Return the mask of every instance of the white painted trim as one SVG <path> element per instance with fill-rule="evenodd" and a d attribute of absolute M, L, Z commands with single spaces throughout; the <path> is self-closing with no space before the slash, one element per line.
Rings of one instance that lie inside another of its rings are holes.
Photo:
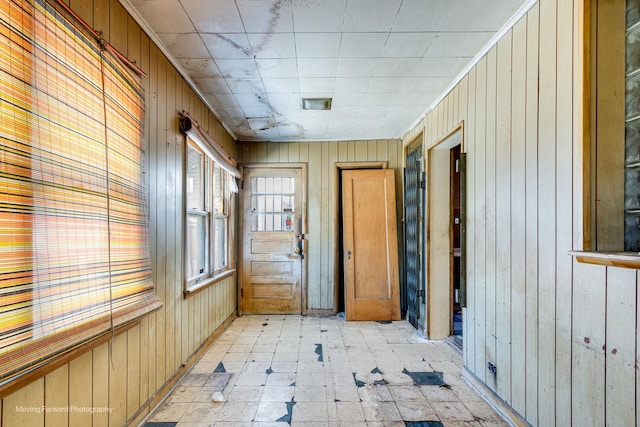
<path fill-rule="evenodd" d="M 455 88 L 460 82 L 470 71 L 498 42 L 539 0 L 528 0 L 504 25 L 487 43 L 455 78 L 433 102 L 417 120 L 413 122 L 407 131 L 402 134 L 401 139 L 404 140 L 410 132 L 414 130 L 427 115 L 431 111 L 447 96 L 449 92 Z"/>
<path fill-rule="evenodd" d="M 219 115 L 206 99 L 197 86 L 182 67 L 180 63 L 176 60 L 146 21 L 131 4 L 129 0 L 118 0 L 136 22 L 140 25 L 143 30 L 158 47 L 186 81 L 191 88 L 201 100 L 214 115 L 225 129 L 236 142 L 238 139 L 234 132 L 226 125 Z"/>

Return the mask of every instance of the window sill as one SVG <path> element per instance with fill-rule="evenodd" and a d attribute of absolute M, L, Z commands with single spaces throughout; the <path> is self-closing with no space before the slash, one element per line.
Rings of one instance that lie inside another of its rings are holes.
<path fill-rule="evenodd" d="M 575 257 L 578 262 L 591 264 L 634 269 L 640 269 L 640 253 L 634 252 L 594 252 L 570 251 L 569 254 Z"/>
<path fill-rule="evenodd" d="M 234 269 L 230 269 L 222 272 L 212 277 L 198 282 L 188 287 L 184 291 L 184 298 L 187 298 L 213 285 L 218 282 L 223 280 L 235 274 L 236 270 Z"/>

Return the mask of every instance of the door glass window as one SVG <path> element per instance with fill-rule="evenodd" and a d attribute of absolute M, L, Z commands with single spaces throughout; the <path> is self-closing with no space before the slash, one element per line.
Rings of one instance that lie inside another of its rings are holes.
<path fill-rule="evenodd" d="M 251 231 L 294 231 L 294 195 L 295 191 L 294 178 L 290 177 L 264 176 L 256 176 L 251 179 L 252 196 L 251 197 Z"/>

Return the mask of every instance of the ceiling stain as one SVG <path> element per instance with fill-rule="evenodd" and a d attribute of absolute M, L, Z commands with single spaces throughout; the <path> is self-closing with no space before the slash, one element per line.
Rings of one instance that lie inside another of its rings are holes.
<path fill-rule="evenodd" d="M 232 40 L 222 34 L 217 33 L 213 33 L 212 35 L 217 38 L 233 47 L 234 48 L 240 51 L 248 57 L 252 57 L 253 55 L 250 49 L 244 47 Z"/>

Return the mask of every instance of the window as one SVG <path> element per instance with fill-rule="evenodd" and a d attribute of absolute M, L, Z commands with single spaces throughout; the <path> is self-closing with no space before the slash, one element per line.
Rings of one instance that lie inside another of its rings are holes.
<path fill-rule="evenodd" d="M 625 180 L 624 191 L 625 251 L 640 252 L 640 0 L 627 0 L 625 62 L 625 83 L 626 88 L 625 95 L 625 166 L 624 170 Z"/>
<path fill-rule="evenodd" d="M 144 103 L 140 77 L 119 60 L 108 44 L 99 44 L 96 35 L 74 17 L 42 0 L 0 2 L 0 195 L 0 390 L 25 380 L 33 371 L 77 351 L 93 341 L 161 306 L 152 282 L 147 240 L 148 222 L 142 175 Z"/>
<path fill-rule="evenodd" d="M 632 204 L 625 200 L 625 176 L 630 179 L 633 172 L 633 161 L 627 164 L 632 168 L 625 168 L 625 123 L 632 113 L 625 113 L 625 46 L 626 32 L 625 19 L 627 7 L 625 1 L 587 0 L 584 39 L 585 53 L 584 86 L 575 90 L 580 95 L 581 88 L 585 94 L 584 125 L 585 139 L 591 143 L 585 150 L 586 157 L 584 176 L 588 178 L 589 202 L 585 205 L 583 250 L 598 252 L 623 252 L 631 245 L 625 243 L 625 235 L 629 235 L 632 218 Z M 630 123 L 626 131 L 631 131 L 634 124 Z M 627 181 L 629 191 L 631 182 Z M 633 77 L 628 83 L 633 83 Z"/>
<path fill-rule="evenodd" d="M 201 145 L 189 137 L 187 147 L 186 196 L 186 241 L 186 291 L 192 291 L 209 283 L 218 276 L 230 269 L 230 242 L 231 223 L 230 219 L 231 183 L 235 183 L 233 176 L 213 159 Z"/>

